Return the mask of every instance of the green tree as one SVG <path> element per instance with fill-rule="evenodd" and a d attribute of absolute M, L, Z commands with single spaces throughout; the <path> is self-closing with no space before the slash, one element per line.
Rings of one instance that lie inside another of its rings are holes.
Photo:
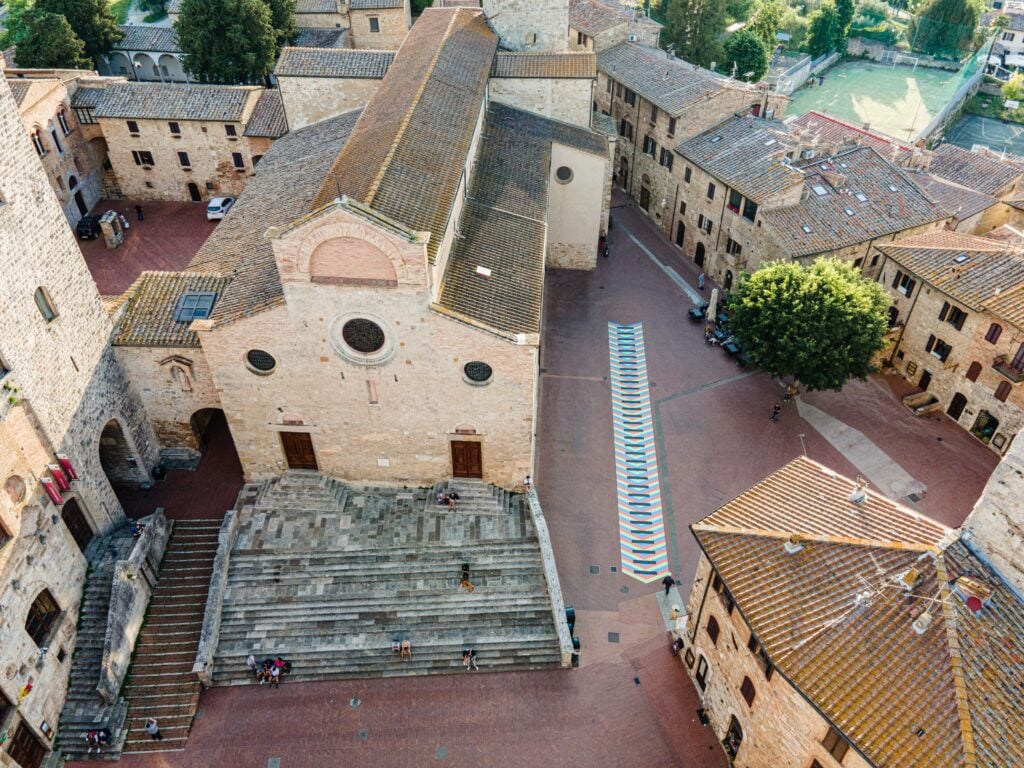
<path fill-rule="evenodd" d="M 412 12 L 415 16 L 423 12 L 422 11 L 431 6 L 432 0 L 412 0 L 411 5 Z"/>
<path fill-rule="evenodd" d="M 810 16 L 806 47 L 808 51 L 814 58 L 828 53 L 834 49 L 839 31 L 839 21 L 835 5 L 831 0 L 827 0 Z"/>
<path fill-rule="evenodd" d="M 835 0 L 837 22 L 835 42 L 835 48 L 842 53 L 846 52 L 847 43 L 850 27 L 855 14 L 855 5 L 854 0 Z"/>
<path fill-rule="evenodd" d="M 726 12 L 726 18 L 733 22 L 742 22 L 747 20 L 750 15 L 754 0 L 725 0 Z"/>
<path fill-rule="evenodd" d="M 123 35 L 114 16 L 111 11 L 107 0 L 35 0 L 35 6 L 37 10 L 64 16 L 76 34 L 84 43 L 86 56 L 93 61 L 109 53 L 114 43 L 122 39 Z"/>
<path fill-rule="evenodd" d="M 738 79 L 754 82 L 759 81 L 768 70 L 769 62 L 769 49 L 761 38 L 755 33 L 746 29 L 741 29 L 733 34 L 726 40 L 724 48 L 725 56 L 722 69 L 728 74 L 734 75 Z"/>
<path fill-rule="evenodd" d="M 281 48 L 294 43 L 298 33 L 295 17 L 295 0 L 265 0 L 270 10 L 271 25 L 275 32 L 275 61 L 280 52 Z"/>
<path fill-rule="evenodd" d="M 1001 88 L 1002 95 L 1004 99 L 1020 101 L 1024 101 L 1024 75 L 1020 74 L 1015 74 Z"/>
<path fill-rule="evenodd" d="M 793 50 L 800 50 L 803 48 L 809 25 L 807 18 L 800 14 L 796 9 L 788 8 L 785 12 L 782 18 L 780 30 L 781 31 L 790 35 L 790 39 L 786 47 Z"/>
<path fill-rule="evenodd" d="M 721 62 L 722 48 L 720 38 L 726 27 L 725 4 L 718 0 L 668 0 L 666 16 L 667 22 L 661 38 L 666 48 L 672 48 L 677 56 L 692 63 L 707 67 L 713 62 Z"/>
<path fill-rule="evenodd" d="M 886 311 L 891 301 L 879 283 L 862 278 L 854 267 L 838 260 L 820 258 L 808 267 L 795 262 L 773 262 L 744 277 L 729 303 L 732 313 L 730 327 L 746 352 L 754 357 L 762 369 L 775 376 L 794 376 L 810 390 L 840 389 L 849 378 L 864 378 L 873 371 L 873 358 L 884 346 L 884 335 L 888 327 Z"/>
<path fill-rule="evenodd" d="M 908 29 L 908 39 L 913 50 L 934 55 L 957 56 L 969 48 L 973 40 L 982 8 L 981 0 L 929 0 L 911 20 Z"/>
<path fill-rule="evenodd" d="M 271 22 L 271 12 L 265 0 L 220 0 L 217 14 L 211 13 L 208 0 L 183 0 L 175 27 L 181 49 L 186 55 L 184 65 L 191 75 L 202 83 L 256 84 L 271 71 L 275 60 L 276 34 Z"/>
<path fill-rule="evenodd" d="M 15 42 L 17 49 L 16 55 L 18 66 L 29 68 L 52 68 L 89 69 L 93 65 L 85 53 L 84 42 L 77 36 L 65 17 L 36 9 L 32 9 L 20 17 L 18 30 L 15 34 L 23 39 Z"/>
<path fill-rule="evenodd" d="M 763 40 L 766 46 L 770 49 L 774 48 L 776 41 L 776 34 L 780 31 L 786 7 L 781 0 L 761 0 L 755 8 L 745 28 L 754 33 Z"/>

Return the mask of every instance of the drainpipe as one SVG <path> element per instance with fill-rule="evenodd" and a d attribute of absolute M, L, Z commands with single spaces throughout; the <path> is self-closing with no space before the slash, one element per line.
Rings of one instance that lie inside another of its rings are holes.
<path fill-rule="evenodd" d="M 634 148 L 630 171 L 629 188 L 627 192 L 630 198 L 634 197 L 632 190 L 634 185 L 633 184 L 637 175 L 636 158 L 639 141 L 639 125 L 640 121 L 639 116 L 641 112 L 640 106 L 644 100 L 637 95 L 638 104 L 637 109 L 637 118 L 633 133 L 633 138 Z M 628 115 L 628 110 L 624 110 Z"/>
<path fill-rule="evenodd" d="M 713 579 L 713 574 L 714 568 L 709 558 L 707 558 L 706 554 L 702 553 L 704 557 L 708 560 L 709 566 L 709 571 L 705 587 L 698 610 L 698 612 L 692 624 L 692 631 L 690 634 L 690 640 L 691 646 L 695 641 L 696 635 L 699 628 L 703 610 L 709 589 Z"/>

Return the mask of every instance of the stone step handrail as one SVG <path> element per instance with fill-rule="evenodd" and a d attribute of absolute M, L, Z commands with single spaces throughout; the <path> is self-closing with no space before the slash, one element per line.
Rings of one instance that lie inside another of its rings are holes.
<path fill-rule="evenodd" d="M 213 684 L 213 661 L 217 650 L 224 597 L 227 584 L 230 555 L 236 539 L 239 525 L 237 511 L 231 510 L 226 513 L 218 537 L 218 545 L 214 560 L 197 652 L 192 671 L 205 688 Z"/>
<path fill-rule="evenodd" d="M 559 643 L 563 668 L 569 668 L 572 662 L 573 642 L 566 619 L 565 606 L 548 529 L 535 487 L 530 483 L 525 492 L 541 553 L 548 590 L 551 600 L 551 608 Z"/>

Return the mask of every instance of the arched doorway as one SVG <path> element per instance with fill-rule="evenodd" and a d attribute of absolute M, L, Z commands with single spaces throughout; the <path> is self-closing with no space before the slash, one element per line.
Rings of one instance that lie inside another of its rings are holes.
<path fill-rule="evenodd" d="M 722 742 L 726 752 L 731 759 L 735 759 L 743 740 L 743 733 L 742 728 L 736 717 L 732 716 L 730 722 L 729 728 Z"/>
<path fill-rule="evenodd" d="M 112 419 L 105 425 L 100 436 L 99 447 L 99 456 L 101 465 L 111 484 L 116 489 L 134 489 L 147 480 L 144 467 L 140 466 L 140 462 L 132 449 L 118 420 Z"/>
<path fill-rule="evenodd" d="M 954 420 L 958 421 L 967 403 L 967 398 L 962 394 L 958 392 L 954 394 L 946 413 Z"/>
<path fill-rule="evenodd" d="M 641 208 L 646 212 L 649 212 L 651 191 L 650 188 L 650 177 L 644 173 L 642 179 L 639 203 Z"/>
<path fill-rule="evenodd" d="M 198 185 L 193 182 L 189 182 L 187 186 L 190 198 L 194 202 L 202 202 L 202 195 Z"/>
<path fill-rule="evenodd" d="M 898 321 L 899 311 L 896 306 L 890 306 L 887 311 L 888 317 L 888 326 L 890 329 L 895 327 Z"/>
<path fill-rule="evenodd" d="M 201 453 L 205 453 L 212 435 L 225 419 L 224 413 L 221 409 L 207 408 L 196 411 L 190 418 L 190 424 L 195 440 L 196 447 Z"/>
<path fill-rule="evenodd" d="M 986 410 L 982 410 L 979 414 L 973 426 L 970 431 L 984 443 L 989 444 L 999 425 L 999 420 Z"/>
<path fill-rule="evenodd" d="M 623 156 L 620 161 L 619 183 L 621 188 L 627 192 L 629 188 L 628 180 L 629 182 L 629 167 L 628 160 Z"/>
<path fill-rule="evenodd" d="M 723 289 L 727 291 L 731 289 L 733 281 L 733 274 L 730 270 L 726 270 L 723 286 Z"/>
<path fill-rule="evenodd" d="M 677 224 L 677 229 L 676 233 L 675 244 L 681 248 L 683 247 L 685 238 L 685 232 L 686 228 L 684 223 L 680 220 Z"/>
<path fill-rule="evenodd" d="M 694 260 L 697 266 L 703 266 L 705 258 L 705 247 L 702 242 L 698 242 L 695 251 Z"/>
<path fill-rule="evenodd" d="M 84 553 L 94 536 L 94 532 L 78 502 L 75 498 L 70 498 L 64 504 L 61 511 L 61 517 L 79 548 Z"/>

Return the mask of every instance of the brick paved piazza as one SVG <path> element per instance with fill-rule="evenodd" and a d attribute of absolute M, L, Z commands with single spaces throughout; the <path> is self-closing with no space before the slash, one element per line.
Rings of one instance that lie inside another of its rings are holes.
<path fill-rule="evenodd" d="M 779 385 L 763 374 L 744 375 L 719 349 L 706 347 L 700 330 L 684 317 L 691 301 L 652 259 L 652 255 L 693 285 L 696 273 L 633 207 L 618 199 L 610 260 L 602 260 L 596 273 L 553 272 L 547 290 L 537 484 L 550 526 L 567 603 L 577 607 L 577 631 L 583 642 L 583 666 L 573 671 L 464 675 L 288 685 L 276 690 L 255 686 L 207 691 L 186 752 L 124 757 L 128 768 L 172 767 L 263 768 L 279 757 L 281 768 L 344 766 L 614 766 L 707 768 L 726 765 L 712 734 L 695 722 L 696 696 L 679 663 L 671 657 L 655 597 L 658 588 L 608 571 L 619 563 L 608 360 L 608 322 L 643 322 L 672 566 L 687 588 L 698 554 L 687 526 L 801 452 L 802 437 L 808 455 L 850 476 L 860 470 L 834 446 L 861 434 L 927 490 L 917 508 L 954 526 L 965 518 L 996 462 L 996 456 L 941 414 L 917 419 L 899 404 L 902 383 L 882 377 L 848 385 L 843 392 L 807 395 L 802 401 L 849 428 L 831 443 L 788 403 L 777 426 L 768 420 L 772 404 L 781 398 Z"/>

